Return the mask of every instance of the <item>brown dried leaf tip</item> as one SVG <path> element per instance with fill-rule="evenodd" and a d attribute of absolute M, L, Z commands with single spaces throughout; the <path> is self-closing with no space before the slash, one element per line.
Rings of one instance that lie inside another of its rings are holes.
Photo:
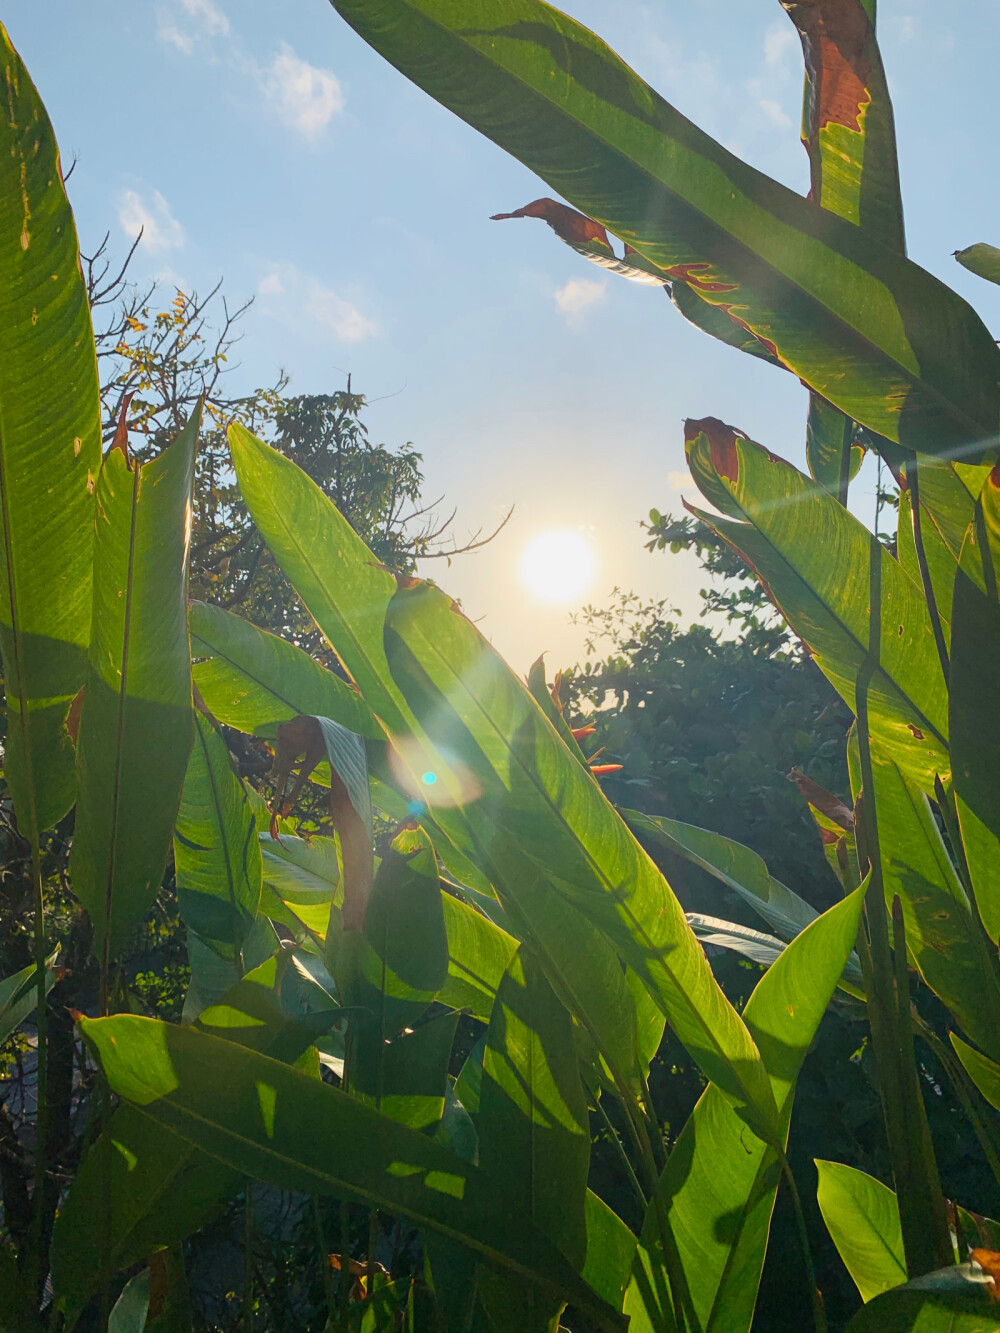
<path fill-rule="evenodd" d="M 734 486 L 739 480 L 739 459 L 737 447 L 737 441 L 746 437 L 740 432 L 718 419 L 711 417 L 700 419 L 689 419 L 685 421 L 685 444 L 687 448 L 702 434 L 708 440 L 712 464 L 718 474 Z"/>

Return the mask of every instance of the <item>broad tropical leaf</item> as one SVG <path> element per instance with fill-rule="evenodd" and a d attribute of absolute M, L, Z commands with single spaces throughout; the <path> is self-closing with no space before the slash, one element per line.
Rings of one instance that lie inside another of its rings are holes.
<path fill-rule="evenodd" d="M 103 1233 L 95 1218 L 108 1224 L 109 1261 L 112 1273 L 131 1266 L 155 1251 L 178 1243 L 203 1225 L 242 1183 L 240 1173 L 202 1152 L 169 1129 L 124 1103 L 114 1113 L 106 1131 L 86 1155 L 59 1213 L 53 1234 L 52 1271 L 57 1303 L 66 1311 L 80 1309 L 101 1284 Z M 291 1020 L 282 1011 L 275 993 L 288 959 L 272 959 L 243 978 L 217 1004 L 203 1011 L 198 1027 L 288 1063 L 298 1059 L 316 1036 L 317 1026 Z"/>
<path fill-rule="evenodd" d="M 714 1085 L 708 1086 L 673 1147 L 657 1191 L 683 1277 L 684 1289 L 671 1293 L 666 1275 L 656 1201 L 648 1209 L 624 1311 L 631 1316 L 630 1333 L 657 1333 L 673 1328 L 673 1301 L 681 1305 L 690 1326 L 722 1333 L 749 1333 L 780 1173 L 778 1154 L 743 1125 Z M 757 984 L 743 1014 L 766 1064 L 781 1119 L 782 1139 L 787 1134 L 795 1079 L 854 945 L 866 885 L 804 928 Z"/>
<path fill-rule="evenodd" d="M 190 608 L 191 643 L 193 656 L 204 659 L 193 668 L 194 681 L 210 711 L 222 723 L 252 734 L 272 736 L 277 725 L 301 714 L 330 717 L 357 734 L 380 741 L 385 735 L 358 692 L 292 644 L 253 625 L 224 609 L 195 601 Z"/>
<path fill-rule="evenodd" d="M 907 1281 L 907 1272 L 898 1207 L 894 1192 L 876 1179 L 859 1170 L 836 1162 L 816 1160 L 819 1179 L 817 1197 L 821 1212 L 839 1253 L 865 1301 Z"/>
<path fill-rule="evenodd" d="M 234 770 L 226 742 L 214 725 L 199 711 L 174 834 L 174 859 L 179 908 L 185 923 L 223 957 L 238 960 L 244 940 L 252 927 L 260 906 L 263 878 L 261 853 L 255 818 L 242 781 Z"/>
<path fill-rule="evenodd" d="M 366 41 L 427 92 L 524 163 L 584 214 L 622 239 L 669 278 L 687 281 L 715 306 L 729 308 L 754 335 L 768 342 L 785 365 L 847 415 L 886 436 L 933 452 L 963 447 L 978 455 L 996 437 L 1000 412 L 1000 354 L 972 309 L 923 270 L 872 239 L 868 231 L 805 200 L 739 160 L 667 104 L 590 31 L 540 0 L 334 0 L 335 7 Z"/>
<path fill-rule="evenodd" d="M 714 832 L 665 817 L 627 810 L 622 813 L 632 827 L 703 869 L 737 894 L 785 940 L 790 940 L 819 915 L 812 906 L 771 876 L 762 858 L 748 847 Z"/>
<path fill-rule="evenodd" d="M 774 1108 L 759 1057 L 742 1021 L 723 996 L 668 884 L 607 801 L 597 783 L 569 752 L 527 690 L 448 597 L 430 585 L 416 584 L 398 591 L 388 610 L 385 635 L 387 660 L 398 687 L 425 731 L 405 761 L 417 772 L 434 771 L 437 779 L 428 793 L 428 804 L 447 830 L 448 807 L 436 810 L 439 789 L 445 803 L 464 801 L 462 816 L 477 842 L 478 857 L 504 901 L 506 893 L 520 915 L 532 909 L 526 884 L 517 885 L 501 871 L 508 849 L 515 848 L 541 870 L 550 889 L 596 925 L 638 975 L 701 1067 L 766 1134 L 774 1130 Z"/>
<path fill-rule="evenodd" d="M 0 321 L 5 348 L 0 364 L 0 639 L 8 711 L 5 766 L 21 833 L 29 840 L 63 816 L 73 804 L 75 785 L 73 748 L 65 725 L 69 705 L 84 681 L 92 611 L 94 483 L 100 467 L 101 435 L 97 366 L 87 292 L 80 265 L 75 223 L 64 189 L 57 144 L 43 104 L 5 30 L 0 27 L 4 98 L 0 129 Z"/>
<path fill-rule="evenodd" d="M 71 858 L 72 887 L 94 921 L 97 954 L 105 960 L 119 948 L 150 907 L 159 888 L 181 794 L 194 729 L 186 600 L 187 559 L 194 460 L 201 412 L 196 412 L 173 444 L 151 462 L 141 465 L 128 459 L 126 441 L 108 451 L 98 480 L 93 619 L 88 673 L 81 715 L 77 755 L 79 794 Z"/>
<path fill-rule="evenodd" d="M 38 989 L 35 964 L 29 965 L 0 982 L 0 1045 L 35 1011 L 38 1000 Z M 54 965 L 57 954 L 53 954 L 46 962 L 45 975 L 45 994 L 49 993 L 61 974 L 61 969 L 57 969 Z"/>
<path fill-rule="evenodd" d="M 483 1173 L 426 1136 L 401 1126 L 338 1090 L 270 1058 L 195 1030 L 132 1016 L 79 1022 L 114 1091 L 131 1103 L 139 1115 L 174 1132 L 231 1168 L 285 1188 L 321 1195 L 349 1196 L 406 1217 L 457 1240 L 494 1266 L 533 1280 L 571 1301 L 603 1330 L 623 1329 L 623 1319 L 591 1292 L 557 1249 L 524 1218 L 513 1228 L 505 1210 L 497 1208 L 492 1187 Z"/>
<path fill-rule="evenodd" d="M 990 704 L 1000 686 L 1000 594 L 997 587 L 1000 568 L 1000 471 L 993 471 L 983 487 L 975 509 L 974 520 L 965 539 L 955 583 L 952 620 L 949 711 L 954 788 L 967 859 L 983 924 L 994 943 L 1000 938 L 1000 766 L 996 760 L 1000 749 L 1000 727 Z"/>
<path fill-rule="evenodd" d="M 935 778 L 949 772 L 947 694 L 923 593 L 863 525 L 810 479 L 723 423 L 710 418 L 686 423 L 689 464 L 700 490 L 726 517 L 692 511 L 748 560 L 767 592 L 849 707 L 856 710 L 856 687 L 862 666 L 870 677 L 867 686 L 868 715 L 873 742 L 925 791 L 933 792 Z"/>
<path fill-rule="evenodd" d="M 478 1116 L 479 1164 L 511 1218 L 526 1218 L 547 1235 L 578 1270 L 583 1268 L 588 1246 L 585 1209 L 590 1152 L 589 1118 L 573 1040 L 572 1019 L 553 992 L 537 962 L 522 947 L 512 959 L 499 988 L 486 1039 Z M 546 1333 L 561 1310 L 562 1300 L 527 1283 L 513 1281 L 510 1275 L 482 1274 L 476 1288 L 488 1315 L 495 1311 L 503 1327 L 516 1327 L 527 1333 Z"/>
<path fill-rule="evenodd" d="M 997 1306 L 990 1300 L 994 1284 L 977 1265 L 963 1265 L 935 1271 L 877 1297 L 867 1304 L 849 1323 L 844 1333 L 995 1333 L 1000 1324 L 994 1312 Z"/>
<path fill-rule="evenodd" d="M 961 1061 L 970 1077 L 985 1099 L 995 1108 L 1000 1109 L 1000 1065 L 975 1049 L 952 1032 L 951 1041 Z"/>
<path fill-rule="evenodd" d="M 956 1017 L 967 1035 L 995 1057 L 1000 1058 L 1000 971 L 976 913 L 955 870 L 926 796 L 873 746 L 872 760 L 881 865 L 887 908 L 891 910 L 893 898 L 899 896 L 903 911 L 907 950 L 924 980 Z"/>

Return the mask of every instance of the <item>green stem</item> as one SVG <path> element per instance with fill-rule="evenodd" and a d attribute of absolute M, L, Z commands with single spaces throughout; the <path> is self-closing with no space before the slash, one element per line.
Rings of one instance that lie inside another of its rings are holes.
<path fill-rule="evenodd" d="M 880 849 L 875 785 L 868 720 L 868 691 L 880 659 L 881 629 L 881 564 L 884 553 L 876 538 L 872 536 L 870 554 L 869 649 L 856 681 L 856 711 L 862 786 L 861 806 L 856 831 L 860 863 L 870 865 L 870 880 L 865 906 L 870 952 L 864 978 L 871 1034 L 890 1155 L 899 1203 L 902 1231 L 909 1275 L 915 1277 L 951 1263 L 951 1247 L 943 1198 L 912 1051 L 912 1033 L 909 1039 L 910 1059 L 905 1057 L 908 1022 L 902 1027 L 897 1000 L 898 985 L 890 947 Z"/>
<path fill-rule="evenodd" d="M 782 1150 L 780 1154 L 781 1170 L 791 1196 L 803 1261 L 806 1272 L 815 1333 L 827 1333 L 827 1324 L 822 1294 L 819 1288 L 801 1200 L 795 1179 L 786 1155 Z"/>
<path fill-rule="evenodd" d="M 351 1282 L 351 1269 L 350 1271 L 352 1241 L 348 1200 L 341 1198 L 340 1203 L 340 1269 L 338 1289 L 340 1329 L 347 1331 L 350 1325 L 350 1313 L 349 1306 Z"/>
<path fill-rule="evenodd" d="M 1000 1183 L 1000 1155 L 992 1134 L 976 1108 L 975 1099 L 978 1095 L 960 1062 L 932 1028 L 914 1008 L 911 1015 L 911 1020 L 917 1034 L 924 1040 L 943 1068 L 974 1132 L 995 1179 Z"/>
<path fill-rule="evenodd" d="M 948 652 L 922 537 L 922 519 L 919 495 L 919 469 L 917 455 L 913 452 L 906 465 L 906 476 L 910 494 L 911 513 L 915 551 L 923 589 L 932 625 L 937 650 L 945 682 L 949 680 L 950 669 Z"/>
<path fill-rule="evenodd" d="M 612 1144 L 626 1176 L 635 1194 L 637 1201 L 644 1217 L 648 1205 L 648 1201 L 638 1180 L 631 1162 L 626 1153 L 616 1130 L 609 1117 L 597 1092 L 591 1090 L 591 1096 L 608 1138 Z"/>
<path fill-rule="evenodd" d="M 327 1307 L 327 1316 L 328 1324 L 332 1326 L 335 1314 L 334 1295 L 334 1290 L 330 1266 L 329 1251 L 318 1198 L 315 1194 L 312 1199 L 314 1222 L 320 1259 L 323 1284 Z"/>

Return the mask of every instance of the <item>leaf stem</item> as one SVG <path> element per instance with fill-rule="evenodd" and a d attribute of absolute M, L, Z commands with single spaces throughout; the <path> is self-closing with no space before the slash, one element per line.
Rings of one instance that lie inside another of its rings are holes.
<path fill-rule="evenodd" d="M 643 1191 L 630 1160 L 624 1149 L 617 1132 L 608 1115 L 599 1096 L 595 1091 L 591 1089 L 591 1094 L 595 1107 L 605 1129 L 607 1136 L 613 1147 L 636 1197 L 637 1201 L 644 1217 L 648 1205 L 648 1201 Z"/>
<path fill-rule="evenodd" d="M 37 1267 L 36 1280 L 39 1297 L 43 1289 L 48 1267 L 43 1251 L 44 1247 L 46 1196 L 45 1158 L 48 1133 L 48 1038 L 44 898 L 39 837 L 33 818 L 30 843 L 32 887 L 34 908 L 34 928 L 33 947 L 36 975 L 36 1108 L 34 1179 L 31 1243 L 31 1253 Z"/>
<path fill-rule="evenodd" d="M 253 1318 L 253 1254 L 252 1249 L 254 1222 L 253 1207 L 253 1181 L 248 1176 L 245 1181 L 244 1202 L 244 1273 L 242 1323 L 244 1333 L 251 1333 Z"/>
<path fill-rule="evenodd" d="M 973 1088 L 961 1063 L 914 1007 L 911 1011 L 911 1019 L 915 1032 L 922 1038 L 938 1060 L 947 1075 L 977 1138 L 984 1155 L 996 1180 L 1000 1184 L 1000 1153 L 988 1127 L 980 1115 L 975 1103 Z"/>
<path fill-rule="evenodd" d="M 791 1197 L 803 1260 L 808 1283 L 815 1333 L 827 1333 L 827 1323 L 823 1298 L 818 1283 L 801 1200 L 795 1179 L 785 1152 L 781 1150 L 780 1157 L 781 1169 Z"/>
<path fill-rule="evenodd" d="M 906 462 L 906 477 L 910 492 L 910 502 L 914 544 L 923 590 L 928 608 L 938 654 L 945 682 L 949 682 L 950 668 L 948 652 L 922 537 L 922 519 L 919 495 L 919 468 L 917 455 L 914 451 Z"/>

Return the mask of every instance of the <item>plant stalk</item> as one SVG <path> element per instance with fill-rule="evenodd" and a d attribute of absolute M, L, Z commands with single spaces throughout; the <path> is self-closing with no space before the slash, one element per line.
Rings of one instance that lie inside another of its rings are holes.
<path fill-rule="evenodd" d="M 1000 1154 L 991 1132 L 979 1113 L 974 1098 L 979 1095 L 971 1083 L 961 1063 L 928 1023 L 922 1018 L 916 1008 L 911 1009 L 911 1021 L 915 1031 L 926 1043 L 943 1068 L 974 1132 L 985 1157 L 996 1180 L 1000 1185 Z"/>
<path fill-rule="evenodd" d="M 827 1323 L 822 1295 L 818 1283 L 801 1200 L 795 1179 L 786 1155 L 782 1150 L 780 1154 L 781 1170 L 791 1196 L 802 1256 L 808 1283 L 815 1333 L 827 1333 Z"/>
<path fill-rule="evenodd" d="M 949 681 L 950 663 L 940 615 L 926 557 L 922 534 L 922 519 L 919 495 L 919 467 L 916 453 L 912 453 L 906 464 L 906 476 L 910 494 L 911 510 L 914 544 L 923 590 L 927 604 L 939 658 L 945 682 Z"/>

